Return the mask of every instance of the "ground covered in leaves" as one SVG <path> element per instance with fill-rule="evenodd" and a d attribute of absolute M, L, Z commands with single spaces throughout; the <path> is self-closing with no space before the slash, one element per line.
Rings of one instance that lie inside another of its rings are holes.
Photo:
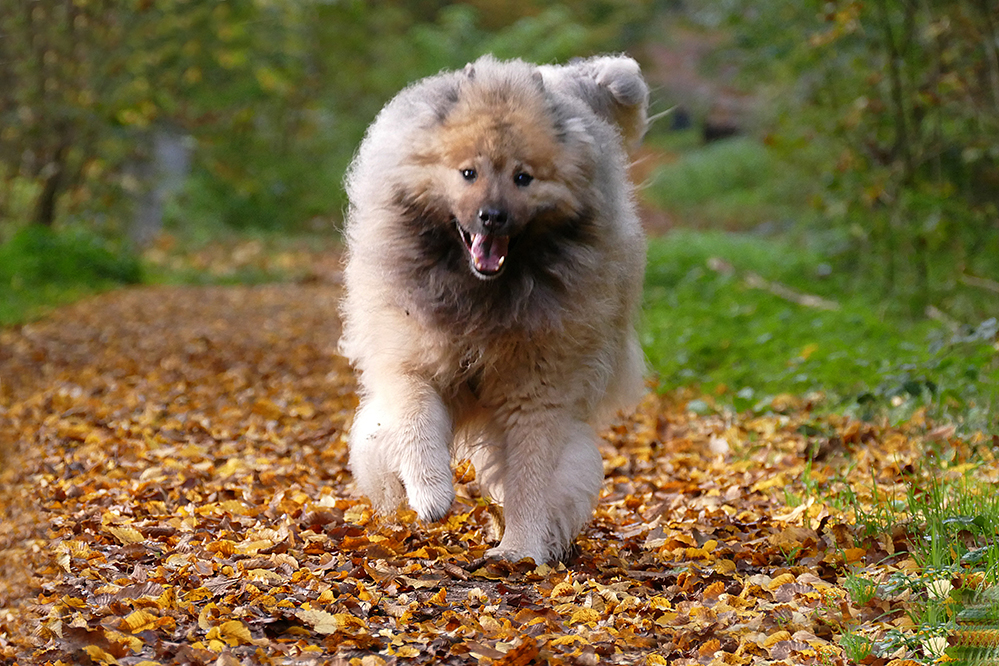
<path fill-rule="evenodd" d="M 458 464 L 459 497 L 446 520 L 423 525 L 408 511 L 381 518 L 352 493 L 344 435 L 356 403 L 352 373 L 337 353 L 337 285 L 318 283 L 253 287 L 163 287 L 118 291 L 62 309 L 40 322 L 0 332 L 0 447 L 4 448 L 0 532 L 0 663 L 385 664 L 655 664 L 846 663 L 839 636 L 850 631 L 875 638 L 887 628 L 911 630 L 905 595 L 857 605 L 844 588 L 845 576 L 861 567 L 875 577 L 914 566 L 897 534 L 864 535 L 854 523 L 850 504 L 893 494 L 928 439 L 953 436 L 916 422 L 899 431 L 811 413 L 803 400 L 778 399 L 766 415 L 695 414 L 682 396 L 648 395 L 636 413 L 609 428 L 602 445 L 606 478 L 599 506 L 571 561 L 554 567 L 484 561 L 483 554 L 499 537 L 495 509 L 478 496 L 473 470 Z"/>

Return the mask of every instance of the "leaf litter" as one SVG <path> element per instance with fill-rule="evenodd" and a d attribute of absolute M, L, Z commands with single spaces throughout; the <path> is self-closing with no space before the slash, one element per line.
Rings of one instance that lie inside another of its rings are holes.
<path fill-rule="evenodd" d="M 637 410 L 605 431 L 601 446 L 606 476 L 597 511 L 568 562 L 554 566 L 488 561 L 483 554 L 502 532 L 500 511 L 480 496 L 471 465 L 456 465 L 457 498 L 448 517 L 425 525 L 409 510 L 381 517 L 352 492 L 344 435 L 356 403 L 352 372 L 336 351 L 338 286 L 315 283 L 227 288 L 164 287 L 117 291 L 59 310 L 43 321 L 0 332 L 0 447 L 4 452 L 0 538 L 0 662 L 30 664 L 404 664 L 653 664 L 848 663 L 840 638 L 850 632 L 875 640 L 887 630 L 913 631 L 905 594 L 856 601 L 843 584 L 856 570 L 877 581 L 914 568 L 902 531 L 867 535 L 855 523 L 854 507 L 897 496 L 937 431 L 917 419 L 895 428 L 813 413 L 807 400 L 782 395 L 763 415 L 687 410 L 689 396 L 648 394 Z M 958 461 L 977 444 L 946 433 Z M 902 664 L 912 655 L 903 650 L 865 662 Z"/>

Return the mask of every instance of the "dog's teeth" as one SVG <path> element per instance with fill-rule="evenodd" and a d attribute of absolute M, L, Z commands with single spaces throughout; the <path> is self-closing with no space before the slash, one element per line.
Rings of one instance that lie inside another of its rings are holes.
<path fill-rule="evenodd" d="M 505 260 L 505 256 L 501 256 L 498 261 L 498 263 L 497 268 L 501 268 L 504 264 Z"/>

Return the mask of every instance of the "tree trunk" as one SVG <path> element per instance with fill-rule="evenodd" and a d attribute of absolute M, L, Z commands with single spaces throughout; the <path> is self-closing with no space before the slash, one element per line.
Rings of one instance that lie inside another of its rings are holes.
<path fill-rule="evenodd" d="M 58 197 L 61 192 L 66 167 L 65 162 L 70 143 L 69 139 L 64 136 L 55 150 L 50 161 L 42 169 L 43 186 L 37 200 L 33 222 L 50 228 L 54 225 L 56 205 Z"/>

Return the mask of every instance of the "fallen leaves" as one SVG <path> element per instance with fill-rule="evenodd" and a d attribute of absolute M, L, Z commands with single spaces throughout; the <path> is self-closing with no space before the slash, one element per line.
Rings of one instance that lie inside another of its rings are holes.
<path fill-rule="evenodd" d="M 868 504 L 893 494 L 923 446 L 925 429 L 885 428 L 834 416 L 818 419 L 802 402 L 785 395 L 773 414 L 749 418 L 687 411 L 685 397 L 648 395 L 636 413 L 607 431 L 602 447 L 606 476 L 600 504 L 569 563 L 541 567 L 482 559 L 498 535 L 496 510 L 479 496 L 473 468 L 464 461 L 457 466 L 458 498 L 446 519 L 426 526 L 409 510 L 381 517 L 353 495 L 343 434 L 356 404 L 352 374 L 337 353 L 337 288 L 314 284 L 228 289 L 163 288 L 117 292 L 61 310 L 45 321 L 0 333 L 0 443 L 6 451 L 0 529 L 0 662 L 147 664 L 328 663 L 356 666 L 395 664 L 655 664 L 846 663 L 838 638 L 847 629 L 876 637 L 887 627 L 906 627 L 904 596 L 855 605 L 842 582 L 857 567 L 885 575 L 912 567 L 902 539 L 889 534 L 866 539 L 855 527 L 847 493 Z"/>

